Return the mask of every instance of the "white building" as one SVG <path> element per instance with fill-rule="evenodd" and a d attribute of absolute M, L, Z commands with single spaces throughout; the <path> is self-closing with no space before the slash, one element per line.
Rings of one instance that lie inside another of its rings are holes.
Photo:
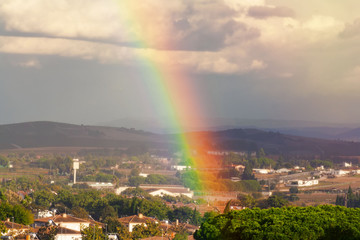
<path fill-rule="evenodd" d="M 316 179 L 312 180 L 290 180 L 286 185 L 286 186 L 291 187 L 301 187 L 317 185 L 320 182 Z"/>
<path fill-rule="evenodd" d="M 292 171 L 292 170 L 286 168 L 282 168 L 277 170 L 276 169 L 276 173 L 288 173 Z"/>
<path fill-rule="evenodd" d="M 148 192 L 150 195 L 155 196 L 159 196 L 161 197 L 165 195 L 173 196 L 174 197 L 183 195 L 188 197 L 191 198 L 194 196 L 194 192 L 189 189 L 184 187 L 180 185 L 161 185 L 143 184 L 138 187 Z M 118 196 L 122 192 L 129 188 L 135 188 L 133 187 L 128 187 L 124 186 L 126 187 L 120 187 L 115 190 L 115 192 Z"/>
<path fill-rule="evenodd" d="M 344 162 L 343 165 L 345 167 L 352 167 L 352 162 L 347 163 L 349 162 Z"/>
<path fill-rule="evenodd" d="M 179 165 L 173 165 L 172 164 L 171 169 L 179 171 L 182 171 L 187 169 L 191 169 L 191 166 Z"/>
<path fill-rule="evenodd" d="M 268 174 L 273 172 L 273 170 L 267 169 L 253 169 L 254 172 L 260 174 Z"/>
<path fill-rule="evenodd" d="M 351 172 L 347 170 L 343 170 L 339 169 L 341 170 L 333 170 L 332 173 L 334 176 L 342 176 L 346 175 L 350 173 Z"/>
<path fill-rule="evenodd" d="M 64 228 L 80 232 L 81 228 L 85 228 L 90 226 L 91 225 L 97 225 L 101 227 L 102 223 L 91 220 L 78 218 L 69 215 L 64 213 L 65 214 L 58 215 L 51 217 L 35 219 L 34 222 L 33 226 L 36 227 L 46 226 L 46 225 L 50 224 L 58 226 Z"/>
<path fill-rule="evenodd" d="M 55 240 L 81 240 L 82 238 L 82 236 L 80 231 L 76 231 L 71 229 L 60 227 L 59 226 L 58 231 L 54 239 Z"/>

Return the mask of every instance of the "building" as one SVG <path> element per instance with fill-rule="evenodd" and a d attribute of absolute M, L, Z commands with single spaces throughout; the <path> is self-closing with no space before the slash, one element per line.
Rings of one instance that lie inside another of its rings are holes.
<path fill-rule="evenodd" d="M 317 179 L 313 179 L 315 180 L 290 180 L 286 185 L 286 186 L 291 187 L 301 187 L 317 185 L 319 183 Z"/>
<path fill-rule="evenodd" d="M 159 223 L 156 219 L 144 216 L 142 215 L 144 214 L 138 214 L 140 215 L 136 215 L 125 217 L 119 218 L 118 221 L 122 224 L 126 226 L 128 228 L 129 232 L 132 232 L 133 228 L 137 225 L 145 224 L 145 227 L 147 222 L 157 223 L 155 224 Z"/>
<path fill-rule="evenodd" d="M 60 227 L 59 226 L 58 231 L 54 239 L 55 240 L 81 240 L 82 238 L 81 232 L 79 231 L 74 230 L 66 228 Z"/>
<path fill-rule="evenodd" d="M 187 169 L 191 169 L 191 166 L 179 165 L 173 165 L 172 164 L 171 169 L 179 171 L 182 171 Z"/>
<path fill-rule="evenodd" d="M 189 189 L 184 187 L 180 185 L 159 185 L 153 184 L 155 185 L 149 184 L 143 184 L 138 187 L 146 191 L 151 195 L 154 196 L 158 196 L 163 197 L 161 196 L 167 195 L 175 197 L 183 195 L 188 197 L 191 198 L 194 196 L 194 192 Z M 120 187 L 115 190 L 115 193 L 119 195 L 122 192 L 129 188 L 134 188 L 132 187 L 128 187 L 124 186 L 126 187 Z"/>
<path fill-rule="evenodd" d="M 31 229 L 29 226 L 27 226 L 13 222 L 10 221 L 10 219 L 5 220 L 7 221 L 2 221 L 5 226 L 7 230 L 5 233 L 5 235 L 16 237 L 16 236 L 21 235 L 27 233 L 29 233 Z"/>
<path fill-rule="evenodd" d="M 267 169 L 253 169 L 253 172 L 260 174 L 268 174 L 273 172 L 273 170 Z"/>
<path fill-rule="evenodd" d="M 276 173 L 288 173 L 292 171 L 292 170 L 286 168 L 282 168 L 277 170 L 276 169 Z"/>
<path fill-rule="evenodd" d="M 34 222 L 33 227 L 39 227 L 51 225 L 55 225 L 60 227 L 63 228 L 80 232 L 81 228 L 98 225 L 98 226 L 102 227 L 103 224 L 92 220 L 77 218 L 64 213 L 64 214 L 54 216 L 50 217 L 35 219 Z"/>

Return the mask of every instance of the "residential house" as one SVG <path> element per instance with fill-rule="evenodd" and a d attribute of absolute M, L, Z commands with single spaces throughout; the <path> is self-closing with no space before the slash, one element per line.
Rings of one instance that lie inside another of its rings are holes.
<path fill-rule="evenodd" d="M 98 225 L 100 227 L 104 226 L 103 225 L 102 223 L 87 219 L 83 219 L 75 217 L 72 216 L 64 213 L 64 214 L 52 216 L 52 217 L 41 218 L 39 219 L 35 219 L 34 222 L 33 226 L 35 227 L 39 227 L 51 225 L 55 225 L 64 228 L 80 232 L 81 228 Z"/>
<path fill-rule="evenodd" d="M 138 214 L 140 215 L 136 215 L 125 217 L 119 218 L 118 221 L 122 224 L 126 226 L 128 228 L 129 232 L 132 232 L 133 228 L 137 225 L 145 224 L 145 227 L 147 222 L 157 223 L 155 224 L 159 223 L 156 219 L 144 216 L 142 215 L 144 214 Z"/>
<path fill-rule="evenodd" d="M 29 233 L 31 229 L 29 226 L 27 226 L 13 222 L 10 221 L 10 219 L 5 220 L 7 221 L 2 221 L 5 226 L 7 230 L 5 234 L 4 235 L 12 236 L 17 237 L 15 236 L 26 234 L 24 233 Z"/>

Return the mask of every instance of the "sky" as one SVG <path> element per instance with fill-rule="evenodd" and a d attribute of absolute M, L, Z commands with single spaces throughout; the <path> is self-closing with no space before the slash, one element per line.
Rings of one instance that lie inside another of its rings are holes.
<path fill-rule="evenodd" d="M 183 101 L 190 109 L 194 103 L 201 112 L 197 117 L 205 119 L 217 118 L 234 119 L 276 119 L 347 123 L 355 123 L 360 121 L 358 106 L 360 99 L 360 0 L 315 0 L 308 2 L 293 0 L 151 0 L 143 1 L 121 0 L 1 0 L 0 8 L 0 124 L 42 120 L 83 124 L 95 124 L 125 118 L 140 120 L 165 117 L 168 111 L 162 110 L 167 97 L 157 95 L 157 88 L 166 81 L 183 81 L 188 90 L 170 91 L 168 95 L 176 95 L 177 101 Z M 156 75 L 147 69 L 148 64 L 159 70 L 174 74 L 174 79 L 170 80 L 171 74 L 156 82 Z"/>

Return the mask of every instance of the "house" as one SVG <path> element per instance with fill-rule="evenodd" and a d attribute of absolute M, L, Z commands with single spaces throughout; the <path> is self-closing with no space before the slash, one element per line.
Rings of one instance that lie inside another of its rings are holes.
<path fill-rule="evenodd" d="M 342 169 L 338 170 L 333 170 L 333 172 L 332 172 L 334 176 L 342 176 L 346 175 L 350 173 L 350 171 L 344 170 L 340 170 Z"/>
<path fill-rule="evenodd" d="M 147 173 L 139 173 L 140 178 L 141 177 L 143 177 L 147 178 L 149 174 Z"/>
<path fill-rule="evenodd" d="M 148 192 L 150 195 L 155 196 L 159 196 L 161 197 L 165 195 L 173 196 L 174 197 L 183 195 L 188 197 L 191 198 L 194 196 L 194 192 L 192 190 L 191 192 L 189 188 L 186 188 L 180 185 L 160 185 L 145 184 L 138 186 Z"/>
<path fill-rule="evenodd" d="M 44 218 L 36 219 L 34 221 L 33 227 L 39 227 L 51 225 L 55 225 L 63 228 L 67 228 L 67 229 L 76 231 L 80 232 L 81 228 L 98 225 L 98 226 L 102 227 L 103 224 L 92 220 L 78 218 L 64 213 L 64 214 Z"/>
<path fill-rule="evenodd" d="M 81 232 L 79 231 L 74 230 L 66 228 L 60 227 L 59 226 L 58 231 L 54 239 L 55 240 L 81 240 L 82 238 Z"/>
<path fill-rule="evenodd" d="M 172 164 L 171 169 L 179 171 L 182 171 L 187 169 L 191 169 L 191 166 L 181 165 L 173 165 Z"/>
<path fill-rule="evenodd" d="M 276 173 L 287 173 L 291 172 L 291 170 L 286 168 L 282 168 L 277 170 L 276 169 Z"/>
<path fill-rule="evenodd" d="M 260 174 L 268 174 L 272 172 L 272 170 L 268 169 L 253 169 L 254 172 Z"/>
<path fill-rule="evenodd" d="M 343 165 L 345 167 L 352 167 L 352 162 L 347 163 L 349 162 L 344 162 Z"/>
<path fill-rule="evenodd" d="M 136 215 L 125 217 L 119 218 L 118 221 L 122 224 L 126 226 L 128 228 L 129 232 L 132 232 L 133 228 L 137 225 L 145 224 L 145 227 L 147 222 L 157 223 L 155 224 L 159 223 L 156 219 L 144 216 L 142 215 L 144 214 L 138 214 L 140 215 Z"/>
<path fill-rule="evenodd" d="M 312 179 L 314 180 L 290 180 L 286 185 L 286 186 L 291 187 L 301 187 L 317 185 L 319 183 L 317 179 Z"/>
<path fill-rule="evenodd" d="M 155 185 L 149 184 L 143 184 L 138 187 L 148 192 L 150 195 L 155 196 L 159 196 L 161 197 L 165 195 L 173 196 L 174 197 L 183 195 L 188 197 L 191 198 L 194 196 L 194 192 L 189 189 L 184 187 L 180 185 L 159 185 L 153 184 Z M 125 186 L 124 187 L 120 187 L 115 190 L 115 193 L 118 195 L 122 193 L 124 191 L 129 188 L 134 188 Z"/>
<path fill-rule="evenodd" d="M 10 221 L 10 219 L 5 220 L 7 221 L 2 221 L 5 226 L 7 230 L 5 234 L 5 235 L 14 236 L 14 237 L 20 235 L 30 232 L 31 228 L 28 226 L 27 226 L 13 222 Z"/>

